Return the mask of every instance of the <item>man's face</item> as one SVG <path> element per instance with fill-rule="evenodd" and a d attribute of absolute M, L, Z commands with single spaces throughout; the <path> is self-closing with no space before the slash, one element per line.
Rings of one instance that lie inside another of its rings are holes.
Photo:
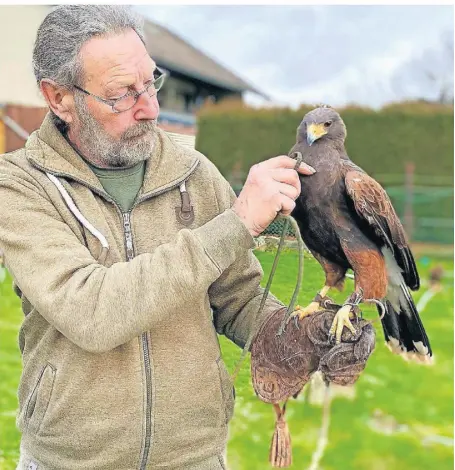
<path fill-rule="evenodd" d="M 69 130 L 69 137 L 79 148 L 85 156 L 98 166 L 128 167 L 150 157 L 156 135 L 156 121 L 159 111 L 159 106 L 156 95 L 151 97 L 147 92 L 142 94 L 132 109 L 119 113 L 112 112 L 112 107 L 75 89 L 73 120 Z M 83 46 L 80 53 L 84 72 L 84 82 L 81 87 L 93 94 L 108 100 L 118 98 L 130 91 L 142 91 L 152 78 L 156 65 L 150 57 L 137 34 L 131 30 L 118 35 L 101 38 L 93 38 Z"/>

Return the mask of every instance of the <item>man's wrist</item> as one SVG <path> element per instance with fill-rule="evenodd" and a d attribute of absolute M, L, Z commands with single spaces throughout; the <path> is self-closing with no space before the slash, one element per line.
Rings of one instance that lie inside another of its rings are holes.
<path fill-rule="evenodd" d="M 252 237 L 256 237 L 262 232 L 257 230 L 254 226 L 254 224 L 251 224 L 242 213 L 241 209 L 240 211 L 235 205 L 232 208 L 233 211 L 243 223 L 248 231 Z"/>

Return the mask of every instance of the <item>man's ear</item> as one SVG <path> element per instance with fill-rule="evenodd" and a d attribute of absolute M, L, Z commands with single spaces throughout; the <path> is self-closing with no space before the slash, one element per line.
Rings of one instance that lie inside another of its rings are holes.
<path fill-rule="evenodd" d="M 60 85 L 49 79 L 43 79 L 40 83 L 40 89 L 50 109 L 59 117 L 69 125 L 73 120 L 71 111 L 74 109 L 74 100 L 72 92 L 67 88 Z"/>

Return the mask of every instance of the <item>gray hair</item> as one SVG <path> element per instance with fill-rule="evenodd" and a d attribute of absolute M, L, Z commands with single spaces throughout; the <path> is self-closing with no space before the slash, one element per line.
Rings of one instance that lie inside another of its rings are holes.
<path fill-rule="evenodd" d="M 83 70 L 79 55 L 80 50 L 84 43 L 94 37 L 119 34 L 128 29 L 134 29 L 144 44 L 143 19 L 128 7 L 119 5 L 60 5 L 48 14 L 43 21 L 38 30 L 33 52 L 33 67 L 36 80 L 38 85 L 43 78 L 51 79 L 62 86 L 83 85 Z"/>
<path fill-rule="evenodd" d="M 95 37 L 119 34 L 129 29 L 133 29 L 145 44 L 142 18 L 128 7 L 117 5 L 59 5 L 48 14 L 43 21 L 38 30 L 33 52 L 33 67 L 36 80 L 39 86 L 42 79 L 48 78 L 63 86 L 83 85 L 84 72 L 79 53 L 84 43 Z M 68 127 L 66 123 L 51 111 L 52 119 L 59 130 L 65 134 Z"/>

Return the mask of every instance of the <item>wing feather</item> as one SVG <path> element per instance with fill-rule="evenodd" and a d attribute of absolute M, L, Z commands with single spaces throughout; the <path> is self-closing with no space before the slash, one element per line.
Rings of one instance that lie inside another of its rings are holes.
<path fill-rule="evenodd" d="M 416 291 L 419 287 L 420 283 L 414 259 L 408 244 L 407 238 L 403 227 L 397 215 L 387 194 L 380 184 L 353 163 L 349 161 L 345 166 L 345 185 L 348 196 L 352 199 L 357 214 L 369 224 L 378 238 L 387 246 L 391 249 L 395 259 L 400 267 L 403 271 L 403 276 L 408 287 Z"/>

